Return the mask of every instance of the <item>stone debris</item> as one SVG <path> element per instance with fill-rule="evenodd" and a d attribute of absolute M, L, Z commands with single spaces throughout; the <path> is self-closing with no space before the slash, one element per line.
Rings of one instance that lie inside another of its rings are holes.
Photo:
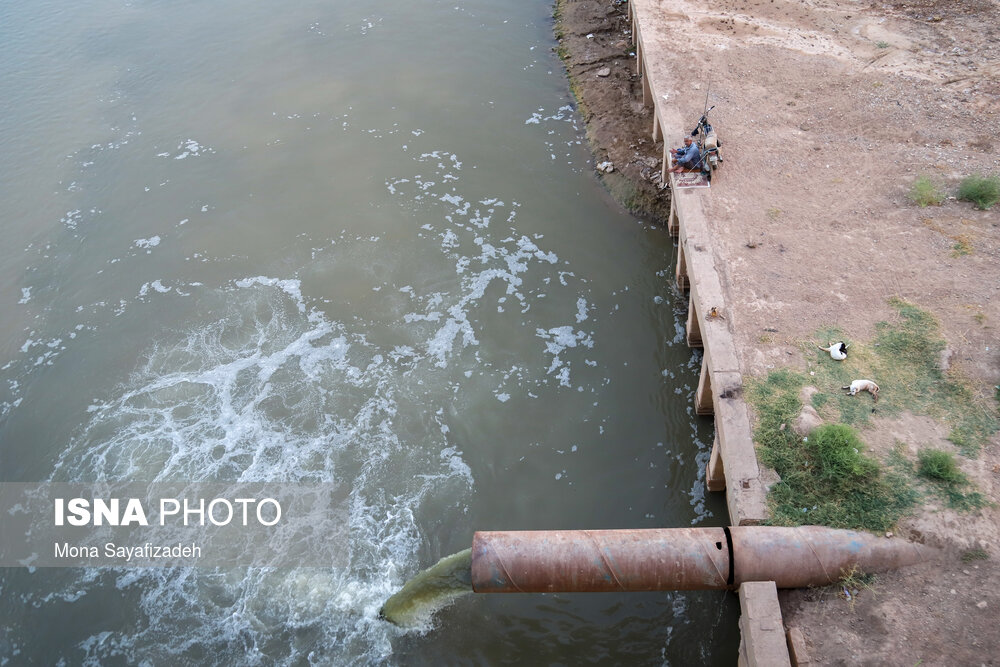
<path fill-rule="evenodd" d="M 792 425 L 792 430 L 800 436 L 807 436 L 812 433 L 815 429 L 823 424 L 823 420 L 812 406 L 806 404 L 802 409 L 800 413 L 794 421 Z"/>
<path fill-rule="evenodd" d="M 607 77 L 610 75 L 611 71 L 609 67 L 604 67 L 597 71 L 597 76 L 600 77 Z"/>
<path fill-rule="evenodd" d="M 614 164 L 610 161 L 604 161 L 597 164 L 596 168 L 599 173 L 609 173 L 614 171 Z"/>

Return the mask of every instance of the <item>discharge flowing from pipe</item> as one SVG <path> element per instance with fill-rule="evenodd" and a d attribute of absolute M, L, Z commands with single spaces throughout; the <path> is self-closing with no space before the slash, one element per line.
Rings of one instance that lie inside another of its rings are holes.
<path fill-rule="evenodd" d="M 385 602 L 379 613 L 380 617 L 398 626 L 413 627 L 428 623 L 435 612 L 448 605 L 457 598 L 473 592 L 470 576 L 471 564 L 471 548 L 459 552 L 443 558 L 433 566 L 421 572 L 407 582 L 404 587 Z"/>

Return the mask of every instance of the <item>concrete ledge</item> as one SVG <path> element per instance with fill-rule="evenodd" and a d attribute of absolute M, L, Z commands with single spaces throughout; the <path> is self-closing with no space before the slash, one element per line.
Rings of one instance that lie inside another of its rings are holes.
<path fill-rule="evenodd" d="M 730 523 L 737 526 L 763 523 L 768 518 L 766 490 L 762 481 L 751 430 L 748 408 L 744 399 L 739 359 L 727 316 L 726 295 L 713 245 L 712 233 L 702 207 L 701 196 L 710 196 L 710 189 L 677 189 L 675 176 L 667 172 L 672 162 L 668 147 L 689 133 L 695 119 L 683 118 L 668 100 L 681 98 L 680 82 L 658 54 L 667 52 L 674 40 L 683 38 L 683 25 L 676 29 L 663 16 L 670 9 L 660 0 L 629 0 L 629 9 L 637 58 L 637 71 L 642 78 L 643 105 L 653 105 L 652 140 L 663 140 L 662 181 L 671 184 L 672 197 L 667 231 L 678 238 L 678 254 L 675 275 L 679 289 L 690 289 L 689 312 L 686 328 L 688 345 L 704 347 L 704 357 L 695 400 L 696 414 L 715 414 L 716 435 L 706 473 L 706 485 L 710 491 L 725 489 Z M 774 582 L 743 583 L 739 591 L 742 613 L 740 624 L 742 638 L 739 657 L 740 665 L 779 667 L 790 664 L 788 645 L 793 636 L 786 638 Z"/>
<path fill-rule="evenodd" d="M 782 667 L 791 665 L 775 583 L 769 582 L 748 582 L 741 585 L 739 591 L 739 597 L 741 608 L 741 617 L 739 623 L 742 637 L 740 655 L 740 663 L 752 667 Z"/>
<path fill-rule="evenodd" d="M 761 480 L 750 428 L 749 413 L 743 397 L 743 386 L 738 357 L 728 319 L 725 294 L 713 246 L 711 229 L 701 203 L 702 196 L 710 196 L 710 190 L 676 188 L 675 176 L 666 172 L 671 160 L 667 149 L 674 134 L 678 140 L 688 133 L 693 119 L 685 119 L 666 102 L 674 92 L 674 76 L 658 58 L 648 56 L 669 48 L 672 37 L 667 23 L 662 20 L 663 5 L 659 0 L 632 0 L 629 4 L 633 22 L 633 37 L 637 45 L 637 70 L 643 78 L 643 102 L 653 105 L 655 136 L 664 135 L 664 176 L 673 188 L 669 229 L 677 232 L 679 248 L 676 275 L 679 287 L 690 289 L 689 315 L 687 325 L 687 338 L 690 345 L 704 347 L 704 363 L 695 402 L 696 413 L 715 415 L 721 462 L 714 470 L 723 469 L 731 525 L 759 524 L 767 519 L 766 491 Z M 718 475 L 712 485 L 718 486 Z"/>
<path fill-rule="evenodd" d="M 808 655 L 804 636 L 800 629 L 796 627 L 792 627 L 787 630 L 786 636 L 791 663 L 795 667 L 808 667 L 813 664 Z"/>

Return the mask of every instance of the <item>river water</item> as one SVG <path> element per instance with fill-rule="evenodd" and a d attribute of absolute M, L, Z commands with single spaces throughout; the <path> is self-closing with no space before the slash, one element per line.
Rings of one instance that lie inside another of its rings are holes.
<path fill-rule="evenodd" d="M 724 504 L 701 491 L 713 427 L 690 409 L 700 359 L 683 342 L 684 300 L 671 288 L 674 247 L 668 234 L 629 216 L 608 200 L 593 174 L 588 148 L 554 46 L 549 2 L 478 1 L 277 2 L 114 0 L 33 0 L 0 6 L 3 43 L 0 190 L 0 473 L 3 481 L 293 481 L 329 483 L 350 489 L 350 566 L 330 569 L 4 569 L 0 575 L 0 664 L 581 664 L 733 664 L 737 639 L 735 598 L 722 592 L 646 594 L 463 596 L 420 630 L 402 630 L 377 619 L 379 606 L 415 572 L 469 545 L 475 529 L 634 528 L 724 524 Z"/>

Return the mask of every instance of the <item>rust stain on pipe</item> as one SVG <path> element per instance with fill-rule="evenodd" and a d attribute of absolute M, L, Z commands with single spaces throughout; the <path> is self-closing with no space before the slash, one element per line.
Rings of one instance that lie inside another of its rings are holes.
<path fill-rule="evenodd" d="M 750 526 L 727 528 L 688 528 L 629 530 L 476 532 L 473 540 L 471 570 L 473 589 L 479 593 L 518 592 L 590 592 L 727 589 L 748 581 L 775 581 L 780 589 L 831 583 L 855 566 L 866 572 L 876 572 L 929 560 L 935 551 L 901 540 L 886 539 L 866 533 L 812 526 L 792 528 Z"/>
<path fill-rule="evenodd" d="M 889 570 L 930 560 L 937 554 L 933 549 L 903 540 L 886 538 L 859 531 L 832 529 L 819 526 L 784 527 L 746 526 L 732 528 L 735 580 L 739 582 L 773 580 L 779 588 L 792 588 L 833 583 L 854 567 L 870 573 Z"/>
<path fill-rule="evenodd" d="M 634 591 L 683 590 L 726 587 L 729 568 L 727 540 L 723 528 L 680 528 L 667 530 L 518 531 L 502 532 L 477 532 L 473 540 L 472 563 L 473 589 L 477 592 Z"/>

